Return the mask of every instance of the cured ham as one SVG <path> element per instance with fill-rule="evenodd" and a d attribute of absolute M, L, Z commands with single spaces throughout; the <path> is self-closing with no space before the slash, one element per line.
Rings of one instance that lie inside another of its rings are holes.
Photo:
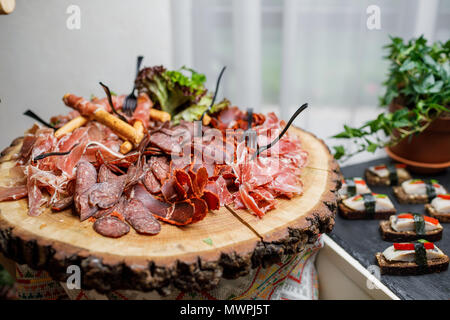
<path fill-rule="evenodd" d="M 0 202 L 3 201 L 9 201 L 21 199 L 27 197 L 28 193 L 27 186 L 21 185 L 22 186 L 6 187 L 0 187 Z"/>

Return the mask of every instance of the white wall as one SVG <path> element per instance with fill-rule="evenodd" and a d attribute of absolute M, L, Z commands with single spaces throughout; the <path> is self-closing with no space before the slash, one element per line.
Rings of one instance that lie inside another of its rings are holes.
<path fill-rule="evenodd" d="M 7 16 L 0 15 L 0 149 L 7 147 L 13 138 L 21 135 L 34 121 L 22 115 L 23 111 L 30 108 L 46 119 L 56 114 L 65 114 L 68 110 L 61 101 L 62 96 L 68 92 L 89 97 L 91 93 L 99 95 L 103 93 L 97 81 L 104 81 L 115 92 L 125 93 L 131 90 L 135 67 L 136 55 L 144 54 L 144 65 L 164 64 L 171 66 L 171 43 L 170 2 L 162 0 L 134 0 L 130 1 L 116 0 L 35 0 L 31 1 L 17 0 L 15 12 Z M 70 4 L 78 5 L 81 10 L 81 30 L 69 30 L 66 26 L 66 21 L 69 16 L 66 11 Z"/>

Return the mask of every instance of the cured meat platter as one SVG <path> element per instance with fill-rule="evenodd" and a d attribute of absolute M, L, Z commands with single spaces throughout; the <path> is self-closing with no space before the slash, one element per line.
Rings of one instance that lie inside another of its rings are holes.
<path fill-rule="evenodd" d="M 170 81 L 172 74 L 159 67 L 142 69 L 136 81 L 139 95 L 134 113 L 126 115 L 124 97 L 113 96 L 105 89 L 109 99 L 93 98 L 89 101 L 71 94 L 64 95 L 63 102 L 75 110 L 67 116 L 56 117 L 54 129 L 34 127 L 2 152 L 0 160 L 0 249 L 7 257 L 36 269 L 47 270 L 54 279 L 62 281 L 68 277 L 67 268 L 71 264 L 81 267 L 82 288 L 93 288 L 100 292 L 118 289 L 167 292 L 172 286 L 185 291 L 210 289 L 217 285 L 221 278 L 234 278 L 247 274 L 251 268 L 270 265 L 279 261 L 283 255 L 298 252 L 304 245 L 315 241 L 319 234 L 332 231 L 336 211 L 336 192 L 340 182 L 339 168 L 323 141 L 312 134 L 291 126 L 284 137 L 283 131 L 276 141 L 281 151 L 272 151 L 283 159 L 278 167 L 264 165 L 270 162 L 268 149 L 255 150 L 237 142 L 231 152 L 237 159 L 229 165 L 203 162 L 191 154 L 187 166 L 180 165 L 173 156 L 180 152 L 178 144 L 170 141 L 177 129 L 193 127 L 189 120 L 200 120 L 205 125 L 219 130 L 220 142 L 230 142 L 221 134 L 231 127 L 256 132 L 258 136 L 269 127 L 279 133 L 285 123 L 272 114 L 263 115 L 244 112 L 228 105 L 219 110 L 213 99 L 208 110 L 199 101 L 208 96 L 201 86 L 189 91 L 185 84 L 195 80 L 195 75 L 183 82 L 183 95 L 201 92 L 202 97 L 182 111 L 168 108 L 170 102 L 158 100 L 161 95 L 155 95 L 149 83 L 158 75 L 165 75 L 157 81 Z M 181 85 L 174 80 L 171 88 Z"/>

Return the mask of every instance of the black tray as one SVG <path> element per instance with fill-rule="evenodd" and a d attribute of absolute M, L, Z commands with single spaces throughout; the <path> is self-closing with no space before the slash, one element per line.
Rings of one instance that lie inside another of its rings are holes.
<path fill-rule="evenodd" d="M 366 268 L 371 265 L 376 265 L 375 260 L 375 253 L 384 251 L 391 243 L 382 240 L 379 230 L 379 220 L 345 220 L 339 214 L 336 218 L 336 223 L 332 232 L 329 236 Z M 389 289 L 401 299 L 450 299 L 450 270 L 434 274 L 413 276 L 399 276 L 381 275 L 381 282 L 386 285 Z M 408 212 L 426 213 L 423 204 L 416 205 L 404 204 L 399 204 L 392 191 L 392 187 L 385 187 L 369 186 L 373 192 L 388 194 L 391 200 L 397 209 L 397 213 Z M 368 166 L 384 163 L 388 163 L 392 161 L 386 158 L 341 168 L 345 177 L 363 177 L 364 171 Z M 428 175 L 423 175 L 411 173 L 414 178 L 435 178 L 448 190 L 450 190 L 450 172 L 448 169 L 438 174 Z M 436 243 L 441 250 L 448 255 L 450 254 L 450 223 L 442 223 L 444 228 L 442 240 Z"/>

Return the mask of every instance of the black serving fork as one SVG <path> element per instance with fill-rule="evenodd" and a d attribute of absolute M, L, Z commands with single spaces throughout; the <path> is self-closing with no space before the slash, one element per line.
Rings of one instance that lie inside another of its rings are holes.
<path fill-rule="evenodd" d="M 125 114 L 131 117 L 133 113 L 136 108 L 137 104 L 137 98 L 135 94 L 135 83 L 131 92 L 125 99 L 124 104 L 122 109 Z M 137 59 L 136 76 L 137 78 L 138 72 L 139 74 L 141 64 L 144 57 L 142 56 L 138 56 Z"/>
<path fill-rule="evenodd" d="M 247 111 L 247 120 L 248 126 L 247 124 L 247 129 L 244 133 L 244 139 L 247 139 L 247 143 L 248 147 L 252 149 L 256 149 L 257 147 L 257 135 L 256 131 L 252 129 L 253 115 L 253 110 L 254 109 L 250 108 Z"/>
<path fill-rule="evenodd" d="M 301 107 L 299 107 L 289 120 L 286 125 L 281 132 L 278 137 L 275 138 L 272 142 L 265 146 L 261 147 L 257 147 L 256 151 L 251 158 L 251 160 L 253 160 L 257 157 L 264 151 L 269 149 L 277 143 L 283 136 L 287 131 L 293 122 L 301 112 L 305 110 L 308 106 L 308 103 L 304 103 Z"/>

